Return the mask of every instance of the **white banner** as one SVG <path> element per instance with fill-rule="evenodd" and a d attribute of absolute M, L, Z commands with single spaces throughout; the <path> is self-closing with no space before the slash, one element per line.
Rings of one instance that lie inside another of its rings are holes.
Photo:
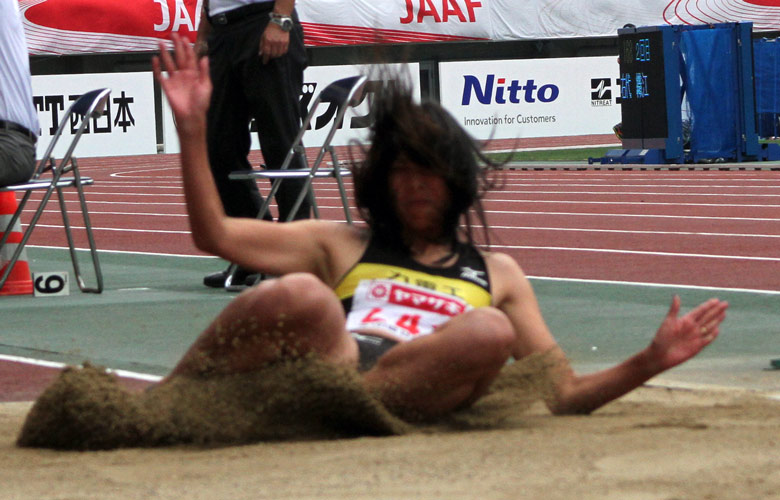
<path fill-rule="evenodd" d="M 627 22 L 638 26 L 707 24 L 727 22 L 750 21 L 756 30 L 780 30 L 780 1 L 773 0 L 607 0 L 297 0 L 296 6 L 306 33 L 306 45 L 339 45 L 343 44 L 424 42 L 478 39 L 502 40 L 574 37 L 614 36 Z M 167 40 L 174 31 L 194 41 L 203 0 L 19 0 L 30 51 L 34 54 L 55 54 L 155 50 L 159 39 Z"/>
<path fill-rule="evenodd" d="M 331 144 L 335 146 L 347 145 L 354 141 L 363 142 L 367 139 L 369 103 L 382 82 L 371 76 L 371 66 L 365 65 L 343 66 L 318 66 L 310 67 L 305 70 L 302 100 L 307 109 L 311 109 L 311 104 L 318 94 L 329 84 L 339 79 L 364 74 L 369 76 L 362 101 L 358 105 L 347 110 L 343 122 L 339 125 Z M 327 103 L 322 103 L 318 107 L 309 129 L 305 134 L 303 140 L 307 148 L 320 147 L 324 142 L 334 122 L 336 109 Z M 168 105 L 164 99 L 163 106 L 164 152 L 169 153 L 180 152 L 172 114 Z M 420 93 L 419 64 L 409 64 L 404 67 L 400 65 L 388 65 L 388 73 L 396 72 L 404 75 L 408 75 L 415 95 L 419 99 Z M 260 149 L 257 134 L 253 132 L 251 150 Z"/>
<path fill-rule="evenodd" d="M 37 147 L 38 158 L 43 154 L 57 128 L 64 113 L 75 100 L 87 91 L 102 88 L 111 88 L 111 94 L 104 114 L 99 118 L 93 119 L 81 138 L 75 151 L 75 156 L 87 157 L 150 154 L 157 153 L 153 79 L 152 72 L 133 73 L 87 74 L 32 76 L 33 98 L 42 130 Z M 71 142 L 79 123 L 71 123 L 59 141 L 54 153 L 55 157 L 61 157 Z"/>
<path fill-rule="evenodd" d="M 620 87 L 618 81 L 619 69 L 616 57 L 584 57 L 547 59 L 440 63 L 439 68 L 441 85 L 440 92 L 442 105 L 477 139 L 506 139 L 598 134 L 611 134 L 613 126 L 621 120 L 619 101 Z"/>

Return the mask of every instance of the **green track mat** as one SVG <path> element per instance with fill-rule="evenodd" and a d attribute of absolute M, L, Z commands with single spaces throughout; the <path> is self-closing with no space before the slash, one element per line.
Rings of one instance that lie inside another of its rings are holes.
<path fill-rule="evenodd" d="M 114 368 L 159 375 L 167 373 L 195 338 L 235 295 L 221 290 L 208 289 L 201 284 L 203 275 L 221 268 L 225 263 L 218 259 L 121 254 L 101 252 L 106 289 L 102 294 L 82 294 L 72 282 L 69 297 L 0 296 L 0 354 L 4 354 L 70 363 L 89 361 Z M 684 311 L 712 296 L 728 300 L 731 305 L 720 338 L 697 358 L 663 376 L 690 382 L 780 390 L 780 372 L 772 369 L 771 360 L 780 357 L 780 294 L 771 294 L 664 287 L 606 284 L 534 279 L 533 283 L 546 319 L 552 331 L 578 370 L 588 371 L 623 359 L 647 345 L 667 310 L 673 294 L 681 295 Z M 28 255 L 33 272 L 67 271 L 72 275 L 68 253 L 63 250 L 29 248 Z"/>

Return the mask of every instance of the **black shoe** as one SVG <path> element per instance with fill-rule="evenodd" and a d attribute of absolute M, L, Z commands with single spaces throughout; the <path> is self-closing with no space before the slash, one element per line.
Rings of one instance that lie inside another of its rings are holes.
<path fill-rule="evenodd" d="M 203 284 L 208 287 L 215 288 L 223 288 L 228 273 L 226 269 L 218 272 L 212 273 L 205 276 L 203 280 Z"/>
<path fill-rule="evenodd" d="M 249 271 L 242 268 L 238 268 L 229 284 L 225 280 L 225 290 L 229 292 L 240 292 L 258 283 L 262 280 L 262 274 Z"/>
<path fill-rule="evenodd" d="M 244 288 L 255 284 L 263 278 L 259 273 L 255 273 L 239 267 L 234 274 L 231 284 L 231 288 L 236 287 Z M 209 274 L 204 277 L 203 281 L 204 285 L 213 288 L 224 288 L 228 276 L 229 268 L 222 271 Z"/>

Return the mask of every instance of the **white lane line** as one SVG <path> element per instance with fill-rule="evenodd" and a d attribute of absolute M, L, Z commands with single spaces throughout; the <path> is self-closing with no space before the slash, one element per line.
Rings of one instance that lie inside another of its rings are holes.
<path fill-rule="evenodd" d="M 486 198 L 482 203 L 518 203 L 541 204 L 568 204 L 613 205 L 618 206 L 623 205 L 632 206 L 636 205 L 643 206 L 679 206 L 702 207 L 728 207 L 732 208 L 736 207 L 755 208 L 780 208 L 780 204 L 750 204 L 728 203 L 700 203 L 674 202 L 616 201 L 569 200 L 541 200 L 519 199 L 500 199 Z"/>
<path fill-rule="evenodd" d="M 614 280 L 588 279 L 535 276 L 527 276 L 532 280 L 581 283 L 626 286 L 667 288 L 699 290 L 755 294 L 762 295 L 780 295 L 780 291 L 757 289 L 706 286 L 675 284 L 670 284 L 646 282 L 638 282 Z"/>
<path fill-rule="evenodd" d="M 88 203 L 90 206 L 95 205 L 119 205 L 123 206 L 128 205 L 159 206 L 169 206 L 186 207 L 186 205 L 183 201 L 181 202 L 164 202 L 142 201 L 137 201 L 132 202 L 124 201 L 108 201 L 92 200 L 88 200 Z"/>
<path fill-rule="evenodd" d="M 777 185 L 778 179 L 759 180 L 770 185 L 748 186 L 741 184 L 703 184 L 692 179 L 692 185 L 684 184 L 667 184 L 627 183 L 610 184 L 608 183 L 585 183 L 573 182 L 567 183 L 557 182 L 553 183 L 543 182 L 520 182 L 522 183 L 510 182 L 500 184 L 501 187 L 496 188 L 491 192 L 499 192 L 506 191 L 505 187 L 565 187 L 570 188 L 579 187 L 616 188 L 654 188 L 677 189 L 744 189 L 776 189 L 780 190 L 780 186 Z"/>
<path fill-rule="evenodd" d="M 119 250 L 99 249 L 98 251 L 102 254 L 142 255 L 147 256 L 174 257 L 189 258 L 208 259 L 212 259 L 216 260 L 220 257 L 209 255 L 178 254 L 155 252 Z M 69 248 L 66 246 L 32 245 L 28 245 L 29 248 L 51 249 L 58 250 L 65 250 Z M 89 248 L 75 248 L 79 251 L 89 251 Z"/>
<path fill-rule="evenodd" d="M 780 218 L 754 217 L 709 216 L 677 214 L 672 215 L 666 214 L 639 214 L 587 212 L 532 211 L 510 210 L 485 210 L 486 214 L 532 215 L 559 216 L 615 217 L 661 218 L 684 219 L 697 219 L 714 220 L 737 221 L 780 221 Z M 125 212 L 117 211 L 104 211 L 90 210 L 90 215 L 127 215 L 134 216 L 187 217 L 187 213 L 176 214 L 154 213 Z M 321 206 L 320 209 L 335 209 L 344 210 L 340 205 L 338 206 Z M 50 210 L 45 210 L 44 213 L 59 214 L 59 210 L 52 209 Z M 35 211 L 26 209 L 22 212 L 30 212 Z"/>
<path fill-rule="evenodd" d="M 586 228 L 576 228 L 541 226 L 490 225 L 490 230 L 516 230 L 573 232 L 592 233 L 635 234 L 658 235 L 692 236 L 713 237 L 732 237 L 755 238 L 780 238 L 780 235 L 769 234 L 712 232 L 645 230 L 629 230 Z M 175 234 L 191 234 L 190 230 L 175 230 L 119 227 L 103 227 L 93 226 L 93 231 L 103 231 Z M 62 229 L 62 224 L 44 224 L 38 223 L 37 228 Z M 84 226 L 71 225 L 72 229 L 85 230 Z M 482 229 L 482 225 L 474 224 L 473 229 Z M 324 208 L 341 208 L 339 207 L 319 207 Z M 165 214 L 149 214 L 153 215 L 162 216 Z M 337 221 L 333 222 L 346 222 L 342 220 Z"/>
<path fill-rule="evenodd" d="M 735 221 L 780 221 L 780 218 L 739 217 L 707 216 L 679 215 L 645 214 L 621 214 L 574 212 L 556 212 L 534 211 L 517 211 L 495 210 L 487 210 L 484 212 L 492 214 L 529 215 L 560 216 L 577 216 L 600 217 L 624 217 L 647 218 L 662 218 L 685 219 L 720 220 Z"/>
<path fill-rule="evenodd" d="M 173 214 L 149 212 L 145 213 L 133 212 L 119 212 L 109 211 L 89 210 L 89 216 L 102 215 L 140 216 L 161 217 L 187 217 L 186 213 Z M 44 210 L 43 214 L 60 214 L 59 210 Z M 30 212 L 34 212 L 34 210 L 28 210 L 24 209 L 23 213 Z"/>
<path fill-rule="evenodd" d="M 86 194 L 88 203 L 91 203 L 91 198 L 94 196 L 105 196 L 122 198 L 139 197 L 175 197 L 184 199 L 184 192 L 176 193 L 129 193 L 118 191 L 116 192 L 87 192 Z M 66 200 L 73 199 L 77 199 L 77 193 L 69 191 L 65 193 L 66 195 Z M 40 200 L 44 196 L 40 193 L 34 193 L 38 196 L 31 197 L 31 200 Z"/>
<path fill-rule="evenodd" d="M 0 354 L 0 361 L 5 361 L 31 365 L 42 367 L 58 369 L 62 369 L 68 366 L 68 364 L 23 357 Z M 120 370 L 108 369 L 107 371 L 116 375 L 122 378 L 126 378 L 152 382 L 159 382 L 163 377 L 155 375 L 147 374 L 124 370 Z"/>
<path fill-rule="evenodd" d="M 780 198 L 780 190 L 777 194 L 769 193 L 724 193 L 720 192 L 706 193 L 692 193 L 688 192 L 680 193 L 676 193 L 649 191 L 591 191 L 537 190 L 501 190 L 500 194 L 568 194 L 591 195 L 641 195 L 645 196 L 702 197 L 754 197 L 759 197 Z"/>
<path fill-rule="evenodd" d="M 581 248 L 550 246 L 501 245 L 495 244 L 490 244 L 491 248 L 499 248 L 515 250 L 535 250 L 558 251 L 604 253 L 661 256 L 688 257 L 715 259 L 738 260 L 780 262 L 780 257 L 739 256 L 733 255 L 702 254 L 690 253 L 662 252 L 652 251 L 630 250 L 595 248 Z"/>
<path fill-rule="evenodd" d="M 111 227 L 96 227 L 92 226 L 92 231 L 103 231 L 126 232 L 152 233 L 171 234 L 184 234 L 188 235 L 192 233 L 188 230 L 170 230 L 148 229 L 121 228 Z M 63 225 L 57 225 L 37 224 L 35 228 L 47 228 L 62 229 Z M 86 228 L 82 226 L 71 225 L 71 229 L 85 230 Z"/>
<path fill-rule="evenodd" d="M 736 237 L 759 238 L 780 238 L 780 235 L 736 233 L 695 232 L 683 231 L 661 231 L 639 230 L 627 230 L 605 229 L 553 227 L 525 226 L 490 226 L 491 230 L 501 229 L 508 230 L 529 230 L 548 231 L 581 232 L 631 234 L 666 235 L 701 236 L 709 237 L 713 236 L 718 237 Z M 474 228 L 480 229 L 483 226 L 473 225 Z"/>
<path fill-rule="evenodd" d="M 133 197 L 179 197 L 184 198 L 184 192 L 179 188 L 175 188 L 179 193 L 138 193 L 118 191 L 113 192 L 109 192 L 87 191 L 86 194 L 88 197 L 100 195 L 101 196 Z"/>

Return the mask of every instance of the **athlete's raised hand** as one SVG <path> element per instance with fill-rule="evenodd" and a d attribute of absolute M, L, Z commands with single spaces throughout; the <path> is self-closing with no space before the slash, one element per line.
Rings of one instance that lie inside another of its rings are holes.
<path fill-rule="evenodd" d="M 154 74 L 161 86 L 167 98 L 176 119 L 177 128 L 180 134 L 190 131 L 201 131 L 205 126 L 206 114 L 209 104 L 212 87 L 209 75 L 208 58 L 198 58 L 192 45 L 176 34 L 172 34 L 171 38 L 174 46 L 173 57 L 166 49 L 164 44 L 160 42 L 160 56 L 155 56 L 152 61 Z"/>

